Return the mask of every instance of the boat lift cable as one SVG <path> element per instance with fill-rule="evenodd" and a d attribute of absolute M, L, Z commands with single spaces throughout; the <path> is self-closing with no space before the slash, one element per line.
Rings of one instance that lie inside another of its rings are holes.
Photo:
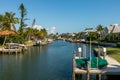
<path fill-rule="evenodd" d="M 86 45 L 83 45 L 84 52 L 84 56 L 86 59 Z"/>
<path fill-rule="evenodd" d="M 91 59 L 92 61 L 91 52 L 91 37 L 90 40 L 90 69 L 91 67 Z"/>

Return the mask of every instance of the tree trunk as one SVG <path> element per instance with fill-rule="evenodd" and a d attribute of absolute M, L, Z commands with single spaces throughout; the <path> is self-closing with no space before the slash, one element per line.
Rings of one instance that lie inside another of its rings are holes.
<path fill-rule="evenodd" d="M 7 36 L 6 35 L 2 46 L 4 46 L 4 45 L 6 41 Z"/>

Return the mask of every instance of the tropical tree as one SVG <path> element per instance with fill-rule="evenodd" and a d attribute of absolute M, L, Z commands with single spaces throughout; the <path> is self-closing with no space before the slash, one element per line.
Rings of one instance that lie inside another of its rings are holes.
<path fill-rule="evenodd" d="M 103 37 L 104 29 L 102 25 L 100 23 L 97 27 L 97 31 L 99 35 L 100 39 L 99 37 L 100 41 Z"/>
<path fill-rule="evenodd" d="M 34 31 L 33 26 L 35 25 L 36 21 L 37 20 L 33 19 L 32 26 L 27 28 L 26 30 L 27 36 L 27 40 L 29 41 L 33 35 L 34 33 L 33 34 Z"/>
<path fill-rule="evenodd" d="M 1 14 L 0 15 L 0 29 L 3 29 L 4 24 L 5 20 L 4 16 L 5 18 L 5 16 Z"/>
<path fill-rule="evenodd" d="M 98 37 L 98 33 L 96 32 L 89 32 L 87 36 L 87 40 L 89 41 L 91 37 L 92 42 L 94 39 L 95 41 L 98 39 L 97 35 Z"/>
<path fill-rule="evenodd" d="M 24 23 L 26 22 L 25 21 L 29 19 L 25 18 L 27 14 L 27 12 L 26 7 L 25 9 L 23 2 L 19 7 L 19 9 L 21 14 L 20 23 L 19 32 L 22 33 L 23 33 L 23 29 L 28 25 Z"/>
<path fill-rule="evenodd" d="M 32 23 L 32 27 L 35 25 L 36 21 L 36 19 L 34 18 Z"/>
<path fill-rule="evenodd" d="M 11 12 L 7 12 L 3 15 L 0 15 L 0 26 L 1 30 L 15 30 L 16 32 L 15 24 L 19 23 L 18 22 L 18 18 L 16 16 L 15 18 L 15 13 Z"/>
<path fill-rule="evenodd" d="M 82 32 L 79 32 L 75 34 L 75 38 L 77 39 L 81 39 L 82 37 Z"/>
<path fill-rule="evenodd" d="M 40 30 L 38 34 L 38 37 L 41 39 L 45 39 L 43 38 L 47 37 L 48 34 L 47 33 L 46 29 L 44 28 Z"/>

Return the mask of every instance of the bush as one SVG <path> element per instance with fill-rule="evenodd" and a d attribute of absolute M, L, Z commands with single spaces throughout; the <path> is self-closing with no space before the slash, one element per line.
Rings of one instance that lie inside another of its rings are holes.
<path fill-rule="evenodd" d="M 24 43 L 25 42 L 25 38 L 22 37 L 24 36 L 18 35 L 10 35 L 8 36 L 7 37 L 6 42 L 10 42 L 17 43 Z"/>
<path fill-rule="evenodd" d="M 117 42 L 117 47 L 120 47 L 120 42 Z"/>
<path fill-rule="evenodd" d="M 0 37 L 0 45 L 2 45 L 4 41 L 4 37 Z"/>

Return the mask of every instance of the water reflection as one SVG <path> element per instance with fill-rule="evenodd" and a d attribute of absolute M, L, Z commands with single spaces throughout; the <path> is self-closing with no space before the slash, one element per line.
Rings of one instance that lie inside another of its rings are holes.
<path fill-rule="evenodd" d="M 90 48 L 89 45 L 77 44 L 76 46 L 76 44 L 63 41 L 54 41 L 54 43 L 45 46 L 37 47 L 29 47 L 27 51 L 26 50 L 24 54 L 2 55 L 0 55 L 0 79 L 3 80 L 72 80 L 72 66 L 73 50 L 76 50 L 76 53 L 78 53 L 77 50 L 78 52 L 77 48 L 80 47 L 82 48 L 82 56 L 85 56 L 84 46 L 86 46 L 86 56 L 89 56 L 90 50 L 89 52 Z"/>

